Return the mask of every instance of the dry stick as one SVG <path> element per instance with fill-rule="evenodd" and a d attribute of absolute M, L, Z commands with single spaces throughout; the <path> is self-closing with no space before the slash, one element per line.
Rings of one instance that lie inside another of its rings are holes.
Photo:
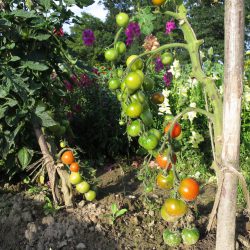
<path fill-rule="evenodd" d="M 242 187 L 243 192 L 245 200 L 247 204 L 247 213 L 250 214 L 250 195 L 248 190 L 246 181 L 242 173 L 238 171 L 235 168 L 231 167 L 227 167 L 229 168 L 223 167 L 225 168 L 221 168 L 221 173 L 218 182 L 218 191 L 216 195 L 214 205 L 212 211 L 210 215 L 209 222 L 207 227 L 207 231 L 210 231 L 216 215 L 219 203 L 222 190 L 222 184 L 223 186 L 225 172 L 228 171 L 236 175 L 238 178 Z"/>

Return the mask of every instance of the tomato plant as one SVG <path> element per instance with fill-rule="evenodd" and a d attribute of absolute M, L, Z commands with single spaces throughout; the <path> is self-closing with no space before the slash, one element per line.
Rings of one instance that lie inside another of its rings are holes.
<path fill-rule="evenodd" d="M 73 172 L 79 172 L 79 170 L 80 168 L 78 163 L 76 162 L 74 162 L 70 164 L 70 171 Z"/>
<path fill-rule="evenodd" d="M 129 22 L 129 18 L 128 14 L 127 14 L 123 12 L 122 12 L 116 15 L 116 21 L 117 25 L 121 27 L 125 27 L 127 26 Z"/>
<path fill-rule="evenodd" d="M 173 127 L 172 130 L 171 134 L 169 135 L 173 138 L 174 138 L 178 137 L 181 133 L 181 128 L 180 124 L 176 122 Z M 166 127 L 164 128 L 164 132 L 167 133 L 168 133 L 169 129 L 170 129 L 171 123 L 168 123 Z"/>
<path fill-rule="evenodd" d="M 164 175 L 160 173 L 160 174 L 157 175 L 156 182 L 157 186 L 162 189 L 169 190 L 173 188 L 174 182 L 174 175 L 172 170 L 170 170 L 168 175 Z"/>
<path fill-rule="evenodd" d="M 184 228 L 182 231 L 181 236 L 182 234 L 183 243 L 187 245 L 191 245 L 196 244 L 199 239 L 200 236 L 199 231 L 197 228 Z"/>
<path fill-rule="evenodd" d="M 180 195 L 183 199 L 187 201 L 191 201 L 195 200 L 199 193 L 199 185 L 197 181 L 191 178 L 186 178 L 182 180 L 179 186 L 179 187 L 178 191 Z"/>
<path fill-rule="evenodd" d="M 75 161 L 74 156 L 72 151 L 68 150 L 69 151 L 64 152 L 61 157 L 61 161 L 65 164 L 71 165 L 69 164 L 71 164 Z"/>
<path fill-rule="evenodd" d="M 178 247 L 180 244 L 182 239 L 180 233 L 178 232 L 171 232 L 171 231 L 167 229 L 163 231 L 163 239 L 165 243 L 166 244 L 171 247 Z"/>

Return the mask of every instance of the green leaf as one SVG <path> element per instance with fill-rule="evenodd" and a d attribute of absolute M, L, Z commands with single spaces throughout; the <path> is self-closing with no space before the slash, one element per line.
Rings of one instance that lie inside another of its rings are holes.
<path fill-rule="evenodd" d="M 146 7 L 146 8 L 140 10 L 140 11 L 137 16 L 138 21 L 140 25 L 141 31 L 143 34 L 147 35 L 151 34 L 154 29 L 153 21 L 155 20 L 155 16 L 151 13 L 150 7 Z"/>
<path fill-rule="evenodd" d="M 17 17 L 20 17 L 26 19 L 36 17 L 35 11 L 31 10 L 33 11 L 27 11 L 20 9 L 13 11 L 10 13 Z"/>
<path fill-rule="evenodd" d="M 24 169 L 28 166 L 31 161 L 33 154 L 32 152 L 34 152 L 30 150 L 25 147 L 24 147 L 22 148 L 18 151 L 18 152 L 17 156 L 20 163 L 22 167 L 22 169 Z"/>
<path fill-rule="evenodd" d="M 75 0 L 64 0 L 65 3 L 70 6 L 74 4 L 76 4 Z"/>
<path fill-rule="evenodd" d="M 48 0 L 40 0 L 40 4 L 46 9 L 44 10 L 49 10 L 51 6 L 51 3 L 50 2 L 52 1 Z"/>
<path fill-rule="evenodd" d="M 127 212 L 127 209 L 123 209 L 119 210 L 116 214 L 116 217 L 120 217 L 121 216 Z"/>
<path fill-rule="evenodd" d="M 0 119 L 2 119 L 5 115 L 5 114 L 8 109 L 8 107 L 6 106 L 0 106 Z"/>
<path fill-rule="evenodd" d="M 49 39 L 51 35 L 47 34 L 42 34 L 35 36 L 31 36 L 31 38 L 32 38 L 39 41 L 44 41 Z"/>
<path fill-rule="evenodd" d="M 34 119 L 37 120 L 38 120 L 39 124 L 40 124 L 44 127 L 51 127 L 57 125 L 56 121 L 51 117 L 47 111 L 44 111 L 42 107 L 38 106 L 35 111 L 35 115 Z"/>
<path fill-rule="evenodd" d="M 12 56 L 10 60 L 11 62 L 15 62 L 21 59 L 20 57 L 16 56 Z"/>
<path fill-rule="evenodd" d="M 32 70 L 40 71 L 44 71 L 48 69 L 48 66 L 44 64 L 32 61 L 26 61 L 21 68 L 28 68 Z"/>
<path fill-rule="evenodd" d="M 117 206 L 114 202 L 111 206 L 111 210 L 113 215 L 115 215 L 118 210 Z"/>
<path fill-rule="evenodd" d="M 81 8 L 91 5 L 94 3 L 94 0 L 75 0 L 77 6 Z"/>

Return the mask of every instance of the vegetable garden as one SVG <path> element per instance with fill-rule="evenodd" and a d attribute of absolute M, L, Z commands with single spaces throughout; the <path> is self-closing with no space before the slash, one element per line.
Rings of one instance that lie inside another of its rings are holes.
<path fill-rule="evenodd" d="M 250 4 L 242 0 L 204 1 L 161 0 L 126 2 L 104 0 L 100 1 L 109 12 L 104 22 L 85 13 L 79 18 L 68 7 L 76 6 L 83 8 L 94 3 L 90 0 L 67 0 L 62 1 L 40 0 L 29 0 L 21 1 L 0 1 L 0 51 L 1 55 L 0 122 L 0 208 L 1 232 L 0 249 L 241 249 L 250 249 L 250 198 L 249 194 L 250 134 L 250 55 L 249 50 Z M 67 21 L 72 23 L 71 32 L 65 32 L 62 27 Z M 213 20 L 207 19 L 205 11 L 215 16 Z"/>

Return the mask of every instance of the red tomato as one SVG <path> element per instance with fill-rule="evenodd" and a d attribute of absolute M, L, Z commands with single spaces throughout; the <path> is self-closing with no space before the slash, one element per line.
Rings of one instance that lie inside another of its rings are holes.
<path fill-rule="evenodd" d="M 178 191 L 182 198 L 187 201 L 191 201 L 195 200 L 199 193 L 199 185 L 197 181 L 191 178 L 186 178 L 181 181 Z"/>
<path fill-rule="evenodd" d="M 79 164 L 77 162 L 73 162 L 70 166 L 70 171 L 73 172 L 78 172 L 79 170 Z"/>
<path fill-rule="evenodd" d="M 171 134 L 171 137 L 174 138 L 179 136 L 181 132 L 181 128 L 180 124 L 176 122 L 173 127 Z M 164 133 L 168 133 L 169 129 L 170 129 L 171 123 L 168 123 L 166 127 L 164 129 Z"/>
<path fill-rule="evenodd" d="M 159 168 L 166 169 L 171 169 L 172 165 L 170 161 L 170 156 L 168 156 L 168 153 L 162 153 L 164 154 L 159 154 L 156 158 L 156 163 L 161 167 Z M 177 158 L 175 154 L 173 152 L 173 163 L 175 164 L 177 160 Z"/>
<path fill-rule="evenodd" d="M 65 164 L 70 164 L 74 162 L 74 157 L 72 151 L 67 151 L 63 153 L 61 157 L 61 161 Z"/>

